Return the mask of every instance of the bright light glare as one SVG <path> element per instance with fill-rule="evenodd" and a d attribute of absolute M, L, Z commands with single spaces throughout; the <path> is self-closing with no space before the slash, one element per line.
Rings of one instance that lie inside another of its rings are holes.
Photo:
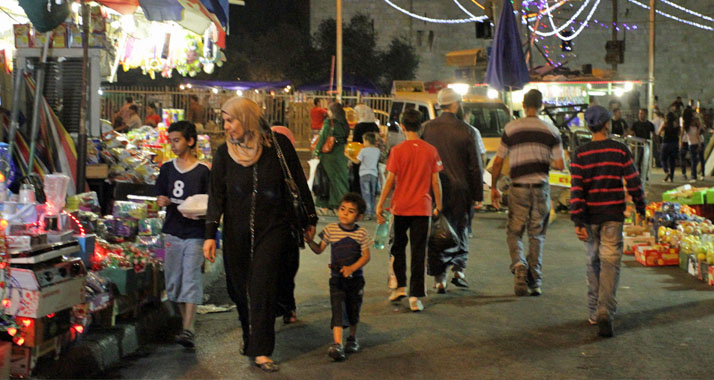
<path fill-rule="evenodd" d="M 606 94 L 606 92 L 604 91 L 589 91 L 588 95 L 589 94 L 591 96 L 605 96 Z"/>
<path fill-rule="evenodd" d="M 218 94 L 219 90 L 216 88 L 212 88 L 212 92 L 215 94 Z"/>
<path fill-rule="evenodd" d="M 449 88 L 451 88 L 460 95 L 465 95 L 468 93 L 469 85 L 464 83 L 453 83 L 448 85 Z"/>
<path fill-rule="evenodd" d="M 236 94 L 239 96 L 243 96 L 243 91 L 241 90 L 236 90 Z"/>
<path fill-rule="evenodd" d="M 190 83 L 189 83 L 185 86 L 190 89 L 192 88 L 192 84 Z"/>
<path fill-rule="evenodd" d="M 550 89 L 551 95 L 557 97 L 559 97 L 562 93 L 562 88 L 558 86 L 551 86 Z"/>
<path fill-rule="evenodd" d="M 132 15 L 125 15 L 120 18 L 120 22 L 125 33 L 132 33 L 136 30 L 136 26 Z"/>
<path fill-rule="evenodd" d="M 614 90 L 614 94 L 618 97 L 620 97 L 624 94 L 625 90 L 621 88 L 618 88 Z"/>
<path fill-rule="evenodd" d="M 634 86 L 632 82 L 626 82 L 624 88 L 626 89 L 624 90 L 628 92 L 632 90 Z"/>
<path fill-rule="evenodd" d="M 99 89 L 98 91 L 98 95 L 102 96 L 104 93 L 102 89 Z"/>
<path fill-rule="evenodd" d="M 511 95 L 513 103 L 517 104 L 522 103 L 524 97 L 524 93 L 525 89 L 523 90 L 515 91 L 511 92 Z"/>
<path fill-rule="evenodd" d="M 494 99 L 498 98 L 499 94 L 499 93 L 497 90 L 490 88 L 487 90 L 487 94 L 488 98 L 493 99 Z"/>

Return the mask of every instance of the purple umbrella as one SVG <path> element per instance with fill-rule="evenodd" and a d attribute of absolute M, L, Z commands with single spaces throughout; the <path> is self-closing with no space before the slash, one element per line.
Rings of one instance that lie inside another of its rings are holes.
<path fill-rule="evenodd" d="M 529 74 L 525 59 L 512 5 L 510 0 L 504 0 L 502 9 L 496 31 L 486 74 L 486 82 L 492 87 L 500 91 L 508 90 L 521 89 L 530 81 Z"/>

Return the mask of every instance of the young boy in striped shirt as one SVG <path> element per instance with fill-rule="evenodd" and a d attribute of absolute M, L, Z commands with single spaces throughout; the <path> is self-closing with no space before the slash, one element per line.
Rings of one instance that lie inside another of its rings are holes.
<path fill-rule="evenodd" d="M 595 105 L 585 110 L 585 119 L 592 134 L 592 141 L 578 148 L 575 153 L 570 164 L 571 176 L 571 218 L 575 224 L 575 232 L 579 239 L 585 243 L 587 262 L 587 269 L 589 324 L 598 326 L 598 335 L 611 338 L 614 334 L 613 323 L 616 308 L 616 294 L 623 250 L 623 232 L 624 212 L 626 208 L 625 191 L 630 194 L 639 214 L 645 216 L 645 202 L 643 188 L 630 150 L 622 143 L 609 139 L 611 114 L 605 107 Z M 623 188 L 623 178 L 627 184 Z"/>

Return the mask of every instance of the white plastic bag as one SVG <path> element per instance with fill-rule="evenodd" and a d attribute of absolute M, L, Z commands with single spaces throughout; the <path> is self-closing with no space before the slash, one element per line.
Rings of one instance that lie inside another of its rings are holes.
<path fill-rule="evenodd" d="M 308 163 L 310 168 L 309 177 L 307 182 L 310 189 L 312 189 L 313 184 L 318 164 L 320 163 L 319 159 L 315 158 L 308 160 Z"/>
<path fill-rule="evenodd" d="M 202 216 L 205 216 L 207 211 L 208 194 L 197 194 L 191 196 L 184 200 L 185 201 L 176 208 L 179 210 L 184 217 L 192 219 L 197 219 Z"/>

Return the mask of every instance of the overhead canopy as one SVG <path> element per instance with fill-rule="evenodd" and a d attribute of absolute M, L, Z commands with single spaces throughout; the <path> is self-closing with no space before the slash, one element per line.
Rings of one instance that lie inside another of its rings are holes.
<path fill-rule="evenodd" d="M 485 63 L 487 59 L 487 57 L 484 49 L 480 48 L 473 49 L 454 51 L 450 52 L 446 54 L 446 62 L 448 66 L 463 67 L 475 66 L 482 61 Z"/>
<path fill-rule="evenodd" d="M 233 91 L 240 90 L 259 90 L 282 89 L 290 85 L 291 81 L 269 82 L 260 82 L 238 81 L 221 81 L 199 80 L 186 80 L 185 83 L 190 84 L 195 87 L 205 87 L 220 88 Z"/>
<path fill-rule="evenodd" d="M 226 26 L 228 25 L 228 0 L 95 0 L 99 3 L 124 15 L 133 14 L 140 5 L 147 20 L 160 22 L 167 21 L 172 21 L 195 33 L 202 35 L 212 22 L 219 32 L 215 44 L 225 49 Z"/>
<path fill-rule="evenodd" d="M 347 74 L 343 75 L 343 91 L 358 91 L 364 93 L 378 93 L 380 92 L 374 84 L 369 80 L 365 78 Z M 328 80 L 321 83 L 304 84 L 296 89 L 300 91 L 323 91 L 327 92 L 336 90 L 336 83 L 332 83 Z"/>

